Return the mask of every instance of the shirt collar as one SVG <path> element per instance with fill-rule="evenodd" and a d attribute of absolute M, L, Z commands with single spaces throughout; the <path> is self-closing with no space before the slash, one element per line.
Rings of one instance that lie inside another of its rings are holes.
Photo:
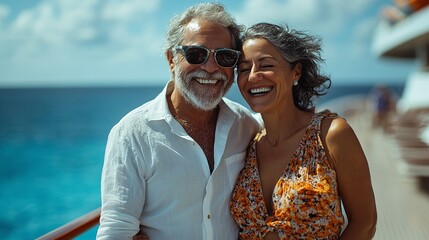
<path fill-rule="evenodd" d="M 158 94 L 152 102 L 152 106 L 149 109 L 147 113 L 148 113 L 147 120 L 152 121 L 167 119 L 172 119 L 173 117 L 171 113 L 170 112 L 167 101 L 167 95 L 172 93 L 174 87 L 174 83 L 173 81 L 169 81 L 163 89 L 160 94 Z"/>

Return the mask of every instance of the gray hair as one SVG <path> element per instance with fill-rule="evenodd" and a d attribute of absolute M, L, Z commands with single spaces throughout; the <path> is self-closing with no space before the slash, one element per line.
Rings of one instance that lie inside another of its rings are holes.
<path fill-rule="evenodd" d="M 170 21 L 169 29 L 167 31 L 165 51 L 170 51 L 183 40 L 184 36 L 184 29 L 186 25 L 194 19 L 203 19 L 220 25 L 226 28 L 230 31 L 233 42 L 233 48 L 236 49 L 241 47 L 240 34 L 243 29 L 243 26 L 237 24 L 232 16 L 225 10 L 224 6 L 220 3 L 201 3 L 188 8 L 185 12 L 180 15 L 175 15 Z"/>
<path fill-rule="evenodd" d="M 257 23 L 246 30 L 242 37 L 243 42 L 250 39 L 263 38 L 269 41 L 279 49 L 283 56 L 293 69 L 299 62 L 302 66 L 301 71 L 301 76 L 297 85 L 293 87 L 293 97 L 295 105 L 302 110 L 310 110 L 314 105 L 313 98 L 322 96 L 326 94 L 326 90 L 330 87 L 331 83 L 330 77 L 321 74 L 319 68 L 319 64 L 324 62 L 324 60 L 321 56 L 321 41 L 318 37 L 309 35 L 303 32 L 291 29 L 286 25 L 282 26 L 268 23 Z"/>

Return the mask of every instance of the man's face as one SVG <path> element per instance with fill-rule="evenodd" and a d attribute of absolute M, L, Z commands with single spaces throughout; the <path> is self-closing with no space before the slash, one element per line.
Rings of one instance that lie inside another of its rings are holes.
<path fill-rule="evenodd" d="M 207 111 L 213 109 L 217 106 L 232 84 L 234 75 L 233 68 L 226 68 L 218 66 L 214 58 L 214 53 L 210 53 L 208 60 L 202 64 L 189 64 L 182 54 L 176 53 L 172 62 L 175 80 L 175 85 L 183 97 L 197 108 Z M 209 49 L 228 48 L 232 48 L 232 40 L 229 31 L 225 28 L 215 24 L 202 20 L 194 20 L 186 26 L 184 33 L 184 40 L 179 44 L 183 46 L 196 45 L 203 46 Z"/>

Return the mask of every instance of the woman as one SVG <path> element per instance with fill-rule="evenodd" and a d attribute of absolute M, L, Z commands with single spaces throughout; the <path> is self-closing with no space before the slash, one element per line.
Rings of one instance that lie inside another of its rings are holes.
<path fill-rule="evenodd" d="M 246 164 L 238 179 L 232 196 L 231 211 L 240 228 L 240 239 L 338 239 L 342 231 L 341 239 L 371 239 L 375 233 L 376 217 L 376 208 L 367 161 L 359 142 L 352 129 L 344 119 L 328 111 L 314 113 L 313 98 L 324 94 L 324 90 L 330 85 L 330 78 L 320 74 L 318 64 L 322 62 L 319 39 L 301 32 L 268 23 L 259 23 L 249 28 L 243 35 L 242 57 L 238 67 L 238 85 L 243 96 L 253 111 L 261 113 L 266 128 L 256 136 L 249 146 Z M 341 201 L 343 202 L 348 221 L 347 227 L 343 229 L 344 218 L 342 214 Z"/>

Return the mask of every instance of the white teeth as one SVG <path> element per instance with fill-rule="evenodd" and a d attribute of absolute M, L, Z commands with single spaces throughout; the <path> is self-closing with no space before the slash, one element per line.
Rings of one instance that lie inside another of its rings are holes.
<path fill-rule="evenodd" d="M 262 88 L 254 88 L 250 90 L 250 93 L 255 94 L 267 93 L 267 92 L 271 91 L 271 88 L 264 87 Z"/>
<path fill-rule="evenodd" d="M 197 79 L 197 81 L 201 84 L 216 84 L 217 82 L 217 80 L 202 79 Z"/>

